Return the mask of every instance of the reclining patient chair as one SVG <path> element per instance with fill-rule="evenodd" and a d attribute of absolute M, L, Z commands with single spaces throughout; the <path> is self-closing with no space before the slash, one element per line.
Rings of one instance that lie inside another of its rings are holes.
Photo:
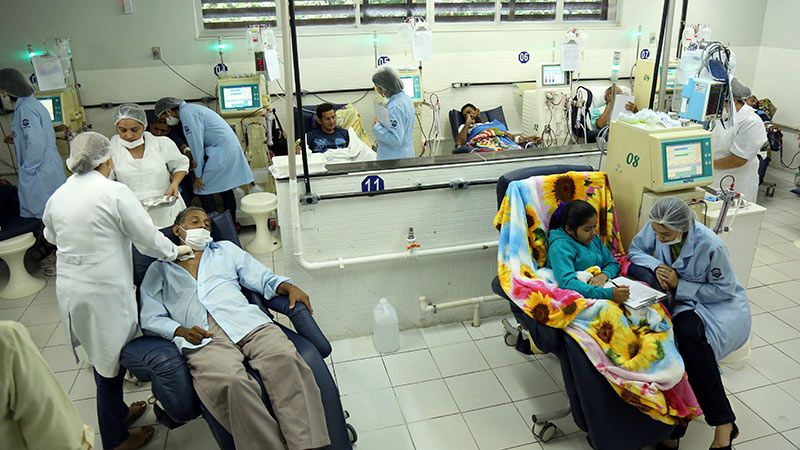
<path fill-rule="evenodd" d="M 455 140 L 459 133 L 460 126 L 464 124 L 465 120 L 460 111 L 454 109 L 449 111 L 448 115 L 453 139 Z M 481 111 L 480 116 L 485 121 L 489 121 L 498 120 L 507 126 L 507 125 L 502 106 L 486 111 Z M 471 153 L 475 151 L 473 147 L 465 145 L 463 146 L 454 148 L 453 154 Z"/>
<path fill-rule="evenodd" d="M 128 343 L 122 350 L 120 363 L 140 380 L 152 382 L 152 392 L 158 402 L 154 405 L 157 421 L 171 429 L 180 426 L 202 414 L 221 449 L 235 450 L 232 437 L 201 403 L 193 387 L 191 375 L 179 350 L 172 342 L 157 336 L 142 336 Z M 298 352 L 310 367 L 320 389 L 331 445 L 325 449 L 336 450 L 352 449 L 352 444 L 358 437 L 354 428 L 346 422 L 337 387 L 323 359 L 331 353 L 331 345 L 319 328 L 305 305 L 298 303 L 289 311 L 289 297 L 278 296 L 268 300 L 259 294 L 243 288 L 243 293 L 249 302 L 257 305 L 272 318 L 271 310 L 288 316 L 297 332 L 293 331 L 282 325 L 278 325 L 295 345 Z M 212 236 L 216 241 L 228 240 L 241 247 L 230 214 L 226 212 L 222 214 L 214 213 L 209 215 L 212 221 Z M 139 253 L 134 246 L 134 283 L 139 288 L 147 269 L 154 260 Z M 247 371 L 261 384 L 262 398 L 270 412 L 274 414 L 265 387 L 254 370 L 247 366 Z M 175 239 L 170 227 L 161 231 L 171 239 Z"/>
<path fill-rule="evenodd" d="M 559 359 L 563 378 L 573 418 L 577 426 L 587 434 L 587 440 L 594 450 L 629 450 L 638 449 L 660 442 L 669 437 L 673 427 L 652 419 L 621 399 L 607 381 L 597 370 L 576 341 L 562 330 L 546 326 L 537 322 L 520 309 L 503 291 L 499 278 L 495 277 L 492 282 L 492 291 L 509 301 L 512 312 L 517 322 L 527 329 L 535 345 L 544 352 L 553 354 Z M 570 171 L 595 171 L 591 166 L 554 165 L 526 168 L 510 172 L 500 177 L 497 184 L 497 204 L 499 210 L 509 183 L 534 176 L 558 174 Z M 533 432 L 543 441 L 548 441 L 555 431 L 555 425 L 547 422 L 567 415 L 569 410 L 565 409 L 562 413 L 533 415 Z M 506 337 L 506 344 L 515 344 Z"/>

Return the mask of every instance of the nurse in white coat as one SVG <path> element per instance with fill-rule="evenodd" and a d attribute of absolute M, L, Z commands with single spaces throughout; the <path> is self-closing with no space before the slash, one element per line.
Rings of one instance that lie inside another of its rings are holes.
<path fill-rule="evenodd" d="M 753 202 L 757 201 L 758 183 L 758 163 L 757 154 L 767 140 L 766 131 L 762 121 L 758 116 L 754 109 L 744 102 L 751 94 L 750 90 L 734 78 L 731 82 L 731 86 L 735 109 L 733 126 L 728 120 L 717 121 L 712 131 L 712 147 L 714 162 L 714 180 L 713 187 L 718 189 L 720 181 L 725 177 L 729 176 L 722 185 L 726 188 L 730 187 L 731 176 L 735 177 L 735 190 L 741 192 L 744 199 Z"/>
<path fill-rule="evenodd" d="M 132 191 L 124 185 L 107 179 L 113 169 L 113 163 L 109 155 L 110 141 L 99 133 L 87 132 L 77 136 L 71 144 L 67 167 L 74 174 L 48 199 L 43 216 L 45 238 L 58 247 L 56 290 L 62 326 L 73 349 L 79 345 L 83 346 L 94 369 L 97 389 L 97 413 L 104 449 L 136 449 L 153 438 L 153 427 L 146 427 L 128 432 L 128 426 L 145 411 L 146 405 L 139 402 L 128 407 L 123 400 L 122 386 L 125 371 L 119 369 L 120 349 L 135 336 L 138 328 L 138 314 L 133 277 L 131 242 L 143 254 L 163 260 L 173 260 L 192 251 L 188 246 L 177 247 L 156 228 Z"/>
<path fill-rule="evenodd" d="M 113 160 L 115 179 L 130 188 L 140 202 L 166 195 L 178 197 L 174 204 L 151 207 L 147 210 L 154 224 L 159 228 L 172 226 L 175 218 L 186 206 L 179 192 L 179 185 L 189 170 L 189 159 L 179 151 L 174 142 L 167 137 L 155 136 L 145 130 L 147 123 L 146 112 L 137 104 L 122 104 L 116 110 L 114 119 L 118 134 L 111 138 L 111 156 Z"/>

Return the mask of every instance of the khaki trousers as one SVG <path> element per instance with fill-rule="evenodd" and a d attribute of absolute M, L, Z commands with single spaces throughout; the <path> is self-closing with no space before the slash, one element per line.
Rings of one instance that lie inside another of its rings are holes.
<path fill-rule="evenodd" d="M 193 378 L 193 383 L 200 399 L 209 411 L 232 436 L 237 450 L 276 449 L 302 450 L 319 448 L 330 444 L 320 392 L 310 369 L 281 329 L 273 323 L 265 324 L 254 330 L 237 343 L 233 342 L 209 314 L 209 331 L 215 333 L 210 343 L 198 349 L 186 349 L 183 353 Z M 276 418 L 270 414 L 262 400 L 259 382 L 246 372 L 244 365 L 245 359 L 259 375 L 268 393 Z"/>

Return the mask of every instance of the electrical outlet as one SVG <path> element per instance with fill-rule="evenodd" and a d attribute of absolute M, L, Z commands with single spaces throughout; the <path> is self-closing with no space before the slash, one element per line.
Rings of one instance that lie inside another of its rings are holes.
<path fill-rule="evenodd" d="M 152 55 L 155 60 L 160 60 L 161 58 L 161 51 L 159 46 L 156 46 L 152 47 Z"/>

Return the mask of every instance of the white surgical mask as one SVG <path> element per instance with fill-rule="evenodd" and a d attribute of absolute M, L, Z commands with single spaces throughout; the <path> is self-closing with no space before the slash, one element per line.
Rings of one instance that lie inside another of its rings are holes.
<path fill-rule="evenodd" d="M 166 123 L 170 126 L 175 126 L 179 124 L 180 122 L 180 120 L 179 119 L 172 116 L 167 116 L 166 121 Z"/>
<path fill-rule="evenodd" d="M 671 241 L 665 242 L 663 242 L 664 245 L 668 245 L 668 246 L 680 243 L 683 237 L 682 234 L 679 234 L 676 238 Z"/>
<path fill-rule="evenodd" d="M 181 229 L 185 231 L 186 235 L 185 239 L 183 239 L 184 243 L 196 251 L 204 250 L 208 243 L 212 241 L 212 239 L 209 231 L 203 228 L 198 228 L 186 230 L 181 227 Z"/>
<path fill-rule="evenodd" d="M 144 144 L 144 139 L 145 138 L 141 137 L 140 138 L 134 141 L 127 141 L 123 139 L 121 139 L 122 145 L 128 149 L 132 149 Z"/>

